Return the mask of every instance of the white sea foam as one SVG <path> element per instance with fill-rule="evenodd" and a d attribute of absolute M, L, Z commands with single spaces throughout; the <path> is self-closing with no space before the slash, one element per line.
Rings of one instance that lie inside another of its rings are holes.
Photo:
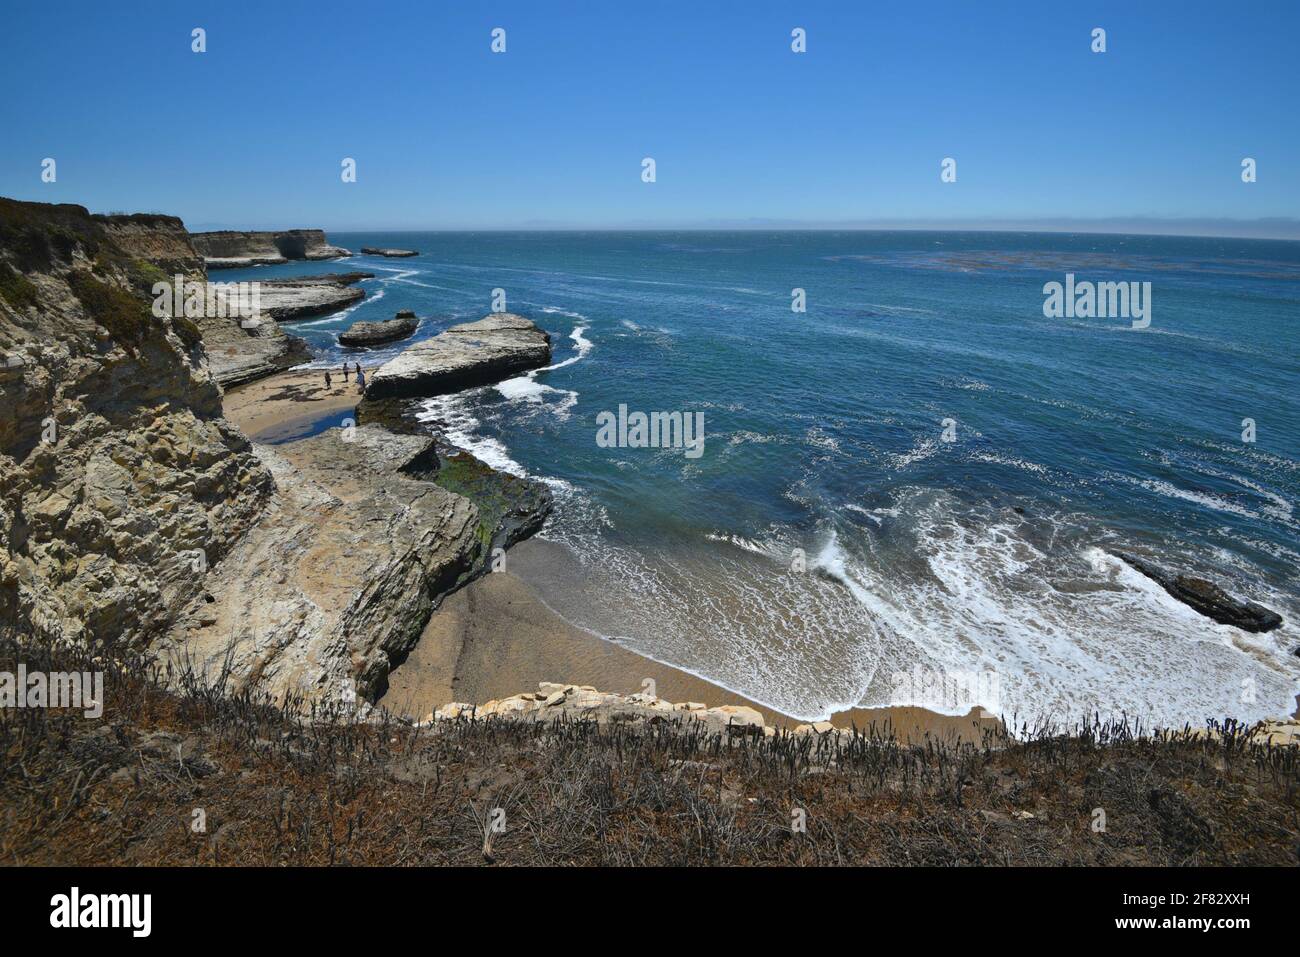
<path fill-rule="evenodd" d="M 570 333 L 570 338 L 575 344 L 575 354 L 567 359 L 536 371 L 541 372 L 553 371 L 573 364 L 584 358 L 595 345 L 583 336 L 588 326 L 577 325 Z"/>
<path fill-rule="evenodd" d="M 577 324 L 568 337 L 575 343 L 575 354 L 560 362 L 499 383 L 494 387 L 502 396 L 510 400 L 521 401 L 536 406 L 546 406 L 553 414 L 562 419 L 567 419 L 579 398 L 578 391 L 558 389 L 537 380 L 538 374 L 563 368 L 582 360 L 595 345 L 583 335 L 587 327 Z M 548 307 L 545 311 L 561 313 L 580 318 L 580 314 Z M 552 396 L 558 396 L 558 401 L 548 403 Z"/>
<path fill-rule="evenodd" d="M 583 557 L 586 619 L 578 622 L 601 633 L 618 633 L 635 650 L 690 669 L 763 703 L 806 720 L 848 707 L 904 704 L 896 678 L 919 666 L 942 675 L 996 672 L 1000 689 L 996 706 L 1023 719 L 1074 720 L 1094 711 L 1169 726 L 1229 715 L 1248 720 L 1289 709 L 1300 675 L 1300 663 L 1288 654 L 1297 641 L 1295 598 L 1256 589 L 1250 595 L 1282 613 L 1288 624 L 1265 641 L 1204 618 L 1089 540 L 1080 516 L 1028 519 L 1010 511 L 976 514 L 944 492 L 904 489 L 889 509 L 853 511 L 892 519 L 870 531 L 829 521 L 811 543 L 790 528 L 756 539 L 717 530 L 706 536 L 721 549 L 631 550 L 563 516 L 546 535 L 572 545 Z M 809 574 L 792 573 L 789 558 L 795 548 L 807 549 Z M 1243 680 L 1255 687 L 1255 701 L 1242 701 Z"/>
<path fill-rule="evenodd" d="M 467 451 L 493 468 L 520 477 L 527 477 L 527 473 L 523 466 L 512 458 L 507 447 L 497 439 L 479 434 L 477 430 L 480 423 L 470 410 L 472 392 L 432 397 L 421 403 L 421 411 L 416 413 L 417 420 L 436 425 L 445 440 L 453 446 Z"/>

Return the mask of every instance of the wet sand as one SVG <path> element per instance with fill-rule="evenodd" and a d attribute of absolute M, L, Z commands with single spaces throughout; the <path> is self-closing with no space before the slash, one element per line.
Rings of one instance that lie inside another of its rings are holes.
<path fill-rule="evenodd" d="M 434 614 L 409 658 L 389 675 L 390 687 L 381 704 L 396 712 L 419 720 L 449 701 L 480 703 L 536 689 L 539 681 L 588 685 L 605 692 L 627 694 L 647 690 L 670 702 L 694 701 L 713 706 L 726 704 L 747 705 L 760 711 L 769 724 L 792 727 L 800 722 L 696 676 L 646 658 L 573 625 L 554 613 L 528 583 L 507 570 L 488 574 L 448 597 Z M 856 709 L 835 714 L 830 720 L 839 727 L 883 728 L 887 723 L 902 740 L 919 740 L 927 734 L 979 741 L 981 722 L 973 715 L 958 717 L 940 715 L 915 707 Z M 515 550 L 553 546 L 548 543 L 523 542 Z"/>
<path fill-rule="evenodd" d="M 340 368 L 330 369 L 331 387 L 326 389 L 323 369 L 290 370 L 229 390 L 224 398 L 225 417 L 256 442 L 278 443 L 305 437 L 337 424 L 350 415 L 361 398 L 356 386 L 354 372 L 344 382 Z M 368 377 L 376 368 L 362 366 Z"/>

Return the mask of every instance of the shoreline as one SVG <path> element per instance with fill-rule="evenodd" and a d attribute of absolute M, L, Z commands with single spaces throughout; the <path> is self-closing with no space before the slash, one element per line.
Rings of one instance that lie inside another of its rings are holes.
<path fill-rule="evenodd" d="M 753 701 L 707 679 L 654 660 L 571 624 L 548 606 L 532 584 L 512 572 L 488 573 L 450 594 L 434 612 L 409 656 L 389 673 L 389 687 L 377 704 L 415 721 L 442 706 L 457 701 L 480 703 L 534 690 L 540 681 L 595 686 L 605 691 L 629 694 L 645 690 L 642 681 L 653 680 L 655 694 L 669 700 L 753 707 L 771 725 L 792 728 L 805 722 Z M 256 443 L 286 444 L 315 435 L 351 416 L 360 398 L 350 376 L 346 386 L 332 369 L 332 388 L 324 387 L 324 369 L 298 367 L 232 388 L 224 397 L 224 416 Z M 829 719 L 837 728 L 890 726 L 900 739 L 917 740 L 930 736 L 979 742 L 982 727 L 993 727 L 999 722 L 972 713 L 964 716 L 942 715 L 916 706 L 838 711 Z M 530 538 L 512 547 L 507 554 L 562 547 Z M 378 366 L 362 364 L 369 379 Z"/>
<path fill-rule="evenodd" d="M 527 581 L 509 570 L 484 575 L 451 595 L 436 610 L 408 658 L 389 674 L 389 689 L 378 703 L 397 714 L 416 720 L 451 702 L 481 703 L 535 690 L 540 682 L 596 687 L 603 692 L 629 695 L 646 691 L 668 701 L 749 707 L 760 713 L 768 725 L 790 729 L 809 723 L 773 709 L 697 675 L 647 657 L 572 624 L 556 613 Z M 918 707 L 856 708 L 834 713 L 828 720 L 837 728 L 891 729 L 901 741 L 916 742 L 931 737 L 979 743 L 983 730 L 997 727 L 1001 722 L 972 713 L 963 716 L 943 715 Z M 530 539 L 513 546 L 512 552 L 549 544 Z"/>
<path fill-rule="evenodd" d="M 300 366 L 233 387 L 225 393 L 223 400 L 224 416 L 255 442 L 277 444 L 307 437 L 350 417 L 361 397 L 356 390 L 354 372 L 343 382 L 341 369 L 329 369 L 333 383 L 327 390 L 324 383 L 325 368 L 304 368 Z M 368 379 L 377 366 L 363 364 L 362 368 Z"/>

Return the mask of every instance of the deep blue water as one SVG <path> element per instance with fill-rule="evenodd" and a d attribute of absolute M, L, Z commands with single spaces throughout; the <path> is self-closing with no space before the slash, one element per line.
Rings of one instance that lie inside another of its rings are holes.
<path fill-rule="evenodd" d="M 1300 684 L 1297 574 L 1300 538 L 1300 243 L 1122 236 L 900 232 L 683 232 L 677 233 L 467 233 L 329 234 L 333 243 L 418 248 L 418 259 L 354 259 L 222 273 L 231 280 L 325 271 L 374 270 L 367 300 L 345 315 L 291 324 L 330 363 L 341 359 L 334 335 L 356 319 L 378 319 L 410 307 L 424 319 L 418 338 L 488 313 L 493 288 L 505 289 L 508 307 L 549 330 L 556 350 L 551 370 L 427 405 L 430 423 L 494 464 L 548 480 L 559 505 L 543 536 L 568 548 L 533 576 L 554 608 L 576 623 L 791 713 L 812 718 L 845 706 L 918 700 L 900 675 L 996 673 L 996 707 L 1007 714 L 1077 716 L 1086 709 L 1165 722 L 1290 713 Z M 1255 636 L 1203 619 L 1105 551 L 1114 546 L 1144 550 L 1170 567 L 1199 572 L 1284 614 L 1283 629 Z M 1125 319 L 1045 319 L 1043 283 L 1076 279 L 1152 282 L 1151 326 L 1137 330 Z M 693 460 L 678 449 L 599 448 L 596 415 L 622 404 L 631 410 L 704 412 L 705 453 Z M 807 312 L 791 311 L 793 288 L 806 289 Z M 1256 442 L 1242 441 L 1244 418 L 1256 420 Z"/>

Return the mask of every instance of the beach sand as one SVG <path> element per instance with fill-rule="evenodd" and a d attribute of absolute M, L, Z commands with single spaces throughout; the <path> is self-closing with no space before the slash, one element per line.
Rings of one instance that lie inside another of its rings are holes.
<path fill-rule="evenodd" d="M 624 694 L 648 690 L 644 682 L 653 681 L 653 694 L 676 703 L 690 701 L 716 706 L 726 704 L 747 705 L 761 712 L 769 725 L 792 727 L 802 722 L 765 707 L 699 677 L 642 656 L 573 625 L 554 613 L 528 583 L 508 571 L 489 573 L 448 597 L 434 614 L 409 658 L 389 675 L 390 687 L 381 704 L 395 712 L 418 720 L 449 701 L 480 703 L 535 689 L 540 681 L 594 686 L 601 691 Z M 840 727 L 891 727 L 901 740 L 919 740 L 927 734 L 979 742 L 981 726 L 993 728 L 996 722 L 971 716 L 942 716 L 917 707 L 875 709 L 854 709 L 834 714 L 831 722 Z M 554 548 L 554 544 L 526 540 L 510 552 Z"/>
<path fill-rule="evenodd" d="M 762 706 L 705 679 L 649 659 L 573 625 L 552 611 L 530 583 L 508 571 L 489 573 L 449 596 L 432 616 L 412 654 L 389 675 L 389 690 L 380 703 L 392 711 L 418 720 L 450 701 L 479 703 L 537 689 L 539 681 L 590 685 L 604 692 L 628 694 L 649 689 L 646 680 L 654 681 L 653 693 L 669 702 L 700 702 L 712 707 L 727 704 L 748 705 L 760 711 L 769 724 L 791 727 L 802 722 Z M 339 371 L 331 369 L 332 388 L 325 389 L 323 369 L 287 371 L 228 391 L 224 403 L 226 417 L 256 442 L 281 443 L 315 434 L 350 416 L 360 398 L 352 376 L 345 385 Z M 891 727 L 901 740 L 919 740 L 926 735 L 980 741 L 980 727 L 994 727 L 994 720 L 939 715 L 918 707 L 844 710 L 831 718 L 838 727 Z M 544 561 L 546 550 L 562 546 L 530 539 L 514 547 L 510 555 Z"/>
<path fill-rule="evenodd" d="M 354 372 L 345 383 L 340 368 L 331 368 L 332 385 L 326 389 L 323 369 L 290 370 L 229 390 L 224 397 L 225 417 L 255 441 L 274 444 L 308 436 L 340 422 L 351 414 L 361 397 L 357 390 Z M 362 367 L 368 377 L 377 367 Z"/>

